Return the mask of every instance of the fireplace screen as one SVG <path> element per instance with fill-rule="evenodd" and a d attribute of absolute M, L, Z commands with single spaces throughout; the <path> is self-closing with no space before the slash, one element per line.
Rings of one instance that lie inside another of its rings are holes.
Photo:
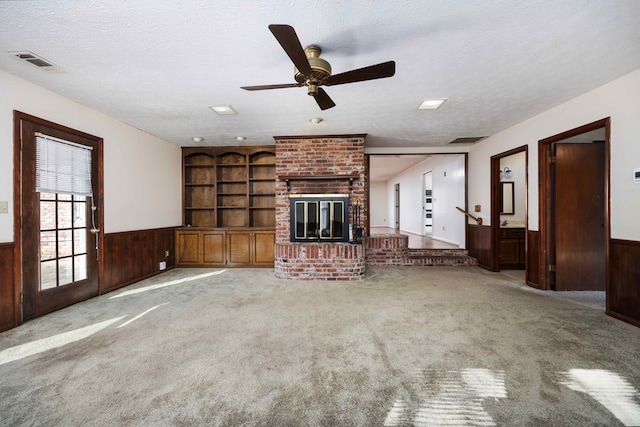
<path fill-rule="evenodd" d="M 290 208 L 291 218 L 291 241 L 348 241 L 348 195 L 328 195 L 309 195 L 291 196 Z"/>

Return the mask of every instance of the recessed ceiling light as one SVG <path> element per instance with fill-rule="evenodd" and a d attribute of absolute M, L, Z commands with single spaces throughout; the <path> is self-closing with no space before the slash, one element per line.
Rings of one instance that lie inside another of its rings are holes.
<path fill-rule="evenodd" d="M 309 120 L 310 122 L 314 124 L 318 124 L 323 121 L 323 118 L 319 117 L 315 117 L 317 118 L 313 118 Z"/>
<path fill-rule="evenodd" d="M 236 136 L 235 139 L 239 142 L 245 141 L 246 139 L 246 137 L 242 136 Z"/>
<path fill-rule="evenodd" d="M 238 113 L 229 105 L 227 106 L 210 106 L 211 109 L 216 113 L 220 115 L 233 115 Z"/>
<path fill-rule="evenodd" d="M 195 143 L 200 143 L 204 141 L 204 138 L 202 137 L 194 137 L 192 138 Z"/>
<path fill-rule="evenodd" d="M 437 109 L 442 106 L 442 104 L 448 99 L 435 99 L 431 100 L 424 100 L 417 109 Z"/>

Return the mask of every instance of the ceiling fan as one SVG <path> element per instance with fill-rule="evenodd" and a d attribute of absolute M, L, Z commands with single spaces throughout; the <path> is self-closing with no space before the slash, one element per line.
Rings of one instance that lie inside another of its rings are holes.
<path fill-rule="evenodd" d="M 297 83 L 253 86 L 245 86 L 240 88 L 250 91 L 287 88 L 307 86 L 308 90 L 308 95 L 313 96 L 322 111 L 331 108 L 336 105 L 329 96 L 320 86 L 329 86 L 390 77 L 395 74 L 395 61 L 390 61 L 333 75 L 331 75 L 331 65 L 325 60 L 320 58 L 321 50 L 318 46 L 312 45 L 303 50 L 294 28 L 288 25 L 279 25 L 271 24 L 269 28 L 295 66 L 294 71 L 294 77 Z"/>

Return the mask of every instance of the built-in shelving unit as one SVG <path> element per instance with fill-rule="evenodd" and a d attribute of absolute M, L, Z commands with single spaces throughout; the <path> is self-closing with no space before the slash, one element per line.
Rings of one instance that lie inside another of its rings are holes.
<path fill-rule="evenodd" d="M 184 183 L 184 225 L 194 227 L 275 227 L 275 153 L 273 145 L 250 147 L 183 147 Z"/>
<path fill-rule="evenodd" d="M 243 147 L 183 147 L 183 227 L 176 229 L 176 265 L 182 267 L 272 267 L 274 262 L 275 228 L 275 146 L 247 146 Z"/>

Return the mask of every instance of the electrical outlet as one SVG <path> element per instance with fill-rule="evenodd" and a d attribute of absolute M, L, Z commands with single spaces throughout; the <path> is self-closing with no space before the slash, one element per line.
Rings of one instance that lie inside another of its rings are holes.
<path fill-rule="evenodd" d="M 8 213 L 8 201 L 0 201 L 0 213 Z"/>
<path fill-rule="evenodd" d="M 159 263 L 159 270 L 165 270 L 166 268 L 166 263 L 167 262 L 163 261 Z"/>
<path fill-rule="evenodd" d="M 165 250 L 165 258 L 167 258 L 171 255 L 170 254 L 169 250 Z"/>

